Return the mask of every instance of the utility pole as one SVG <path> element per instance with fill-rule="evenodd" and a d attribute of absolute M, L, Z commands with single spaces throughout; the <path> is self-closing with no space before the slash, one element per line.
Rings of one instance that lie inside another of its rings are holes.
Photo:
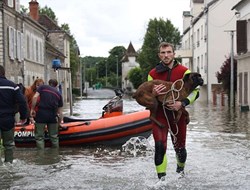
<path fill-rule="evenodd" d="M 230 82 L 231 80 L 230 85 L 231 85 L 230 88 L 231 86 L 230 91 L 231 89 L 230 93 L 230 97 L 231 95 L 230 101 L 231 107 L 234 107 L 234 42 L 233 44 L 234 38 L 234 32 L 236 31 L 231 31 L 231 75 Z"/>
<path fill-rule="evenodd" d="M 105 60 L 105 85 L 107 88 L 107 60 Z"/>
<path fill-rule="evenodd" d="M 116 71 L 117 75 L 117 82 L 116 87 L 118 88 L 119 83 L 118 82 L 119 78 L 118 73 L 119 69 L 118 71 L 118 55 L 116 55 L 117 61 Z"/>
<path fill-rule="evenodd" d="M 87 92 L 88 94 L 87 89 L 88 87 L 86 81 L 86 64 L 84 63 L 83 62 L 84 66 L 84 76 L 83 80 L 84 84 L 84 87 L 86 90 L 85 94 L 86 92 L 86 99 L 87 97 Z"/>
<path fill-rule="evenodd" d="M 231 36 L 231 60 L 230 67 L 231 71 L 230 76 L 230 107 L 233 108 L 235 104 L 234 103 L 234 42 L 233 44 L 234 40 L 234 34 L 235 30 L 229 30 L 224 32 L 230 32 Z"/>
<path fill-rule="evenodd" d="M 81 56 L 80 59 L 80 97 L 82 101 L 82 93 L 83 91 L 82 86 L 83 88 L 82 81 L 82 65 Z"/>

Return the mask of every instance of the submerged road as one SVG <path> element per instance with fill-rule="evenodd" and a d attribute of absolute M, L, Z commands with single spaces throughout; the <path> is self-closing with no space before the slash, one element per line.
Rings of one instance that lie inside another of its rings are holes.
<path fill-rule="evenodd" d="M 110 89 L 97 89 L 99 90 L 95 89 L 89 88 L 87 90 L 87 98 L 85 95 L 84 98 L 99 99 L 109 99 L 115 96 L 115 94 L 114 90 Z"/>

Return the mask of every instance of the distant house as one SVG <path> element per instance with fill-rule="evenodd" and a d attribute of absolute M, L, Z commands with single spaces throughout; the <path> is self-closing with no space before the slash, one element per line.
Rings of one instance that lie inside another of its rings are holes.
<path fill-rule="evenodd" d="M 128 78 L 128 74 L 130 70 L 136 67 L 139 67 L 139 63 L 136 62 L 137 53 L 134 48 L 131 42 L 130 42 L 125 54 L 121 61 L 122 61 L 122 89 L 126 91 L 124 92 L 129 92 L 133 91 L 134 88 L 132 84 L 129 80 Z"/>
<path fill-rule="evenodd" d="M 238 65 L 237 66 L 237 103 L 243 111 L 244 110 L 249 110 L 250 98 L 250 21 L 250 1 L 248 0 L 241 0 L 240 2 L 235 5 L 232 9 L 237 11 L 236 14 L 238 19 L 236 23 L 237 45 L 237 55 L 236 57 Z"/>

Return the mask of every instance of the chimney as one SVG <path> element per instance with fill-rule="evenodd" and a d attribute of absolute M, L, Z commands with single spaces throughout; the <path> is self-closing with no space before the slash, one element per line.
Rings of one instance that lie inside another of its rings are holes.
<path fill-rule="evenodd" d="M 39 17 L 39 3 L 35 0 L 31 0 L 29 3 L 29 7 L 30 13 L 29 13 L 31 18 L 37 21 L 38 21 Z"/>

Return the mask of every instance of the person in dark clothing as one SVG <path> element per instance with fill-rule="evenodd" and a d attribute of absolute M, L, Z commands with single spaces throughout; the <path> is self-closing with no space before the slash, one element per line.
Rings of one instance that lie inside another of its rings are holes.
<path fill-rule="evenodd" d="M 177 111 L 183 107 L 184 108 L 191 103 L 193 103 L 199 96 L 199 89 L 197 88 L 185 99 L 182 101 L 173 101 L 173 104 L 169 104 L 167 109 L 159 104 L 157 111 L 156 119 L 167 127 L 161 128 L 154 122 L 152 122 L 153 128 L 153 135 L 155 143 L 155 164 L 158 177 L 161 180 L 165 180 L 166 171 L 167 165 L 167 158 L 166 153 L 167 145 L 168 131 L 171 135 L 171 138 L 174 149 L 176 153 L 177 167 L 176 172 L 181 174 L 183 177 L 184 173 L 184 169 L 187 156 L 186 147 L 186 130 L 187 128 L 186 117 L 183 113 L 177 124 L 174 123 L 175 115 L 173 111 Z M 157 64 L 156 67 L 151 70 L 148 75 L 148 80 L 158 79 L 173 82 L 183 78 L 187 74 L 191 72 L 188 68 L 184 66 L 177 62 L 174 58 L 175 54 L 174 47 L 171 43 L 163 42 L 159 46 L 159 50 L 158 55 L 160 59 L 160 63 Z M 156 96 L 161 93 L 164 89 L 165 85 L 156 85 L 153 92 Z"/>
<path fill-rule="evenodd" d="M 42 85 L 38 87 L 36 92 L 34 96 L 33 96 L 30 114 L 31 117 L 34 117 L 35 123 L 35 133 L 36 145 L 38 149 L 44 149 L 45 145 L 44 138 L 44 131 L 46 126 L 47 126 L 48 132 L 52 146 L 52 147 L 57 148 L 59 147 L 58 130 L 59 126 L 57 125 L 60 124 L 62 120 L 62 112 L 63 102 L 62 97 L 60 93 L 57 89 L 56 86 L 57 88 L 58 83 L 56 79 L 50 79 L 49 81 L 49 85 Z M 38 98 L 40 98 L 40 101 L 38 105 L 38 109 L 36 112 L 35 107 L 36 107 Z"/>
<path fill-rule="evenodd" d="M 4 67 L 0 65 L 0 139 L 2 139 L 4 149 L 5 157 L 5 162 L 9 162 L 12 163 L 13 161 L 13 150 L 15 145 L 14 140 L 15 115 L 17 107 L 16 105 L 18 105 L 18 110 L 20 114 L 20 119 L 19 123 L 24 124 L 27 120 L 28 114 L 27 104 L 24 96 L 21 92 L 18 85 L 11 81 L 5 78 L 5 71 Z"/>

